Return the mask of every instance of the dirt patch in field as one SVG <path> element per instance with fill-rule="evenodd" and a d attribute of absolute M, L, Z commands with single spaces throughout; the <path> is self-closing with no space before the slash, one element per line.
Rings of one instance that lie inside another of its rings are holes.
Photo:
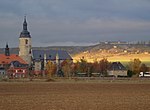
<path fill-rule="evenodd" d="M 97 83 L 60 83 L 38 82 L 34 82 L 28 83 L 30 82 L 22 83 L 8 83 L 2 82 L 4 83 L 0 83 L 0 110 L 33 110 L 149 110 L 150 100 L 150 84 L 113 84 L 109 83 L 105 84 Z"/>

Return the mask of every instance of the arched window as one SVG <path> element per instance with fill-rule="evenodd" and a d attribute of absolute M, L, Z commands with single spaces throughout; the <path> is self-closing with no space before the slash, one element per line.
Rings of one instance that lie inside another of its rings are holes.
<path fill-rule="evenodd" d="M 26 38 L 25 43 L 26 44 L 28 44 L 28 40 Z"/>

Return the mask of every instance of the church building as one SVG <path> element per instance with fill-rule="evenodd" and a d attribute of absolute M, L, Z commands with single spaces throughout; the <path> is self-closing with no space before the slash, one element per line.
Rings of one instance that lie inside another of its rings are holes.
<path fill-rule="evenodd" d="M 19 42 L 19 55 L 23 60 L 27 62 L 29 66 L 32 66 L 32 68 L 34 71 L 34 73 L 40 73 L 40 72 L 45 70 L 46 66 L 46 64 L 49 60 L 50 61 L 58 65 L 61 65 L 62 62 L 66 60 L 71 60 L 69 61 L 73 62 L 73 60 L 67 51 L 61 50 L 36 50 L 32 49 L 31 37 L 30 33 L 27 28 L 27 22 L 26 17 L 24 17 L 23 28 L 22 32 L 20 33 Z"/>

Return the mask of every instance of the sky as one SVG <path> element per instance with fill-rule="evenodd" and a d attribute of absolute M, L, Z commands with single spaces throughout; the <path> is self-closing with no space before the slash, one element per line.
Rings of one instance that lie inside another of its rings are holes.
<path fill-rule="evenodd" d="M 150 0 L 0 0 L 0 47 L 3 48 L 8 41 L 10 47 L 18 47 L 19 43 L 19 36 L 22 29 L 23 20 L 25 15 L 27 16 L 28 30 L 31 34 L 32 38 L 32 47 L 58 46 L 63 45 L 67 46 L 72 45 L 74 46 L 79 45 L 91 45 L 97 43 L 101 41 L 150 41 Z"/>

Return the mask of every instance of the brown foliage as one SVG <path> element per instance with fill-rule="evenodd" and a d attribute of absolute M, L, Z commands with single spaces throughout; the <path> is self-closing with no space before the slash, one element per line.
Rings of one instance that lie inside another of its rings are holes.
<path fill-rule="evenodd" d="M 66 60 L 61 63 L 62 71 L 64 72 L 64 76 L 69 77 L 71 76 L 71 66 L 72 62 L 69 61 L 71 60 Z"/>
<path fill-rule="evenodd" d="M 88 65 L 87 61 L 83 56 L 80 60 L 80 61 L 77 62 L 77 69 L 78 71 L 76 72 L 85 73 L 88 71 Z"/>
<path fill-rule="evenodd" d="M 138 75 L 140 72 L 141 63 L 140 59 L 136 59 L 136 58 L 132 60 L 129 62 L 129 70 L 130 70 L 135 74 L 133 75 Z"/>
<path fill-rule="evenodd" d="M 104 75 L 107 75 L 107 71 L 110 64 L 110 62 L 107 62 L 109 61 L 105 58 L 101 59 L 103 60 L 100 60 L 99 64 L 100 68 L 100 72 Z"/>
<path fill-rule="evenodd" d="M 81 60 L 76 63 L 74 69 L 75 67 L 77 71 L 76 72 L 86 73 L 90 74 L 91 73 L 102 73 L 103 75 L 107 75 L 107 70 L 110 64 L 110 62 L 107 62 L 109 61 L 105 58 L 103 58 L 103 59 L 99 61 L 95 60 L 94 63 L 88 63 L 86 59 L 83 57 L 80 59 Z"/>
<path fill-rule="evenodd" d="M 56 72 L 57 68 L 55 63 L 54 65 L 53 62 L 49 61 L 48 61 L 46 65 L 46 72 L 47 70 L 48 77 L 52 77 Z"/>
<path fill-rule="evenodd" d="M 140 68 L 140 72 L 147 72 L 149 70 L 147 66 L 144 64 L 142 64 Z"/>

